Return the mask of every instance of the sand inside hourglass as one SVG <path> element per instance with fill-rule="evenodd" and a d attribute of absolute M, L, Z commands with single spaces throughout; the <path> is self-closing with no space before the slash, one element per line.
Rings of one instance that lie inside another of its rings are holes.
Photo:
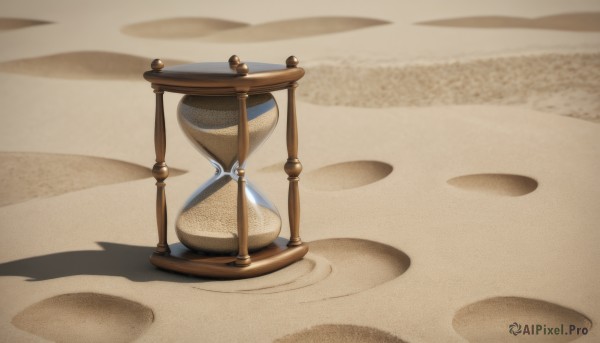
<path fill-rule="evenodd" d="M 223 97 L 191 96 L 184 96 L 179 105 L 178 110 L 180 125 L 187 136 L 200 147 L 202 152 L 222 166 L 225 171 L 230 171 L 237 159 L 238 139 L 239 105 L 236 97 L 232 96 Z M 247 103 L 248 124 L 250 133 L 250 153 L 258 147 L 272 131 L 277 123 L 278 117 L 278 109 L 275 101 L 271 94 L 260 94 L 248 96 Z"/>
<path fill-rule="evenodd" d="M 236 96 L 194 96 L 186 95 L 181 100 L 178 109 L 178 118 L 181 128 L 198 149 L 219 165 L 223 173 L 216 176 L 190 198 L 176 221 L 176 232 L 181 242 L 189 248 L 198 251 L 221 253 L 235 253 L 238 247 L 237 230 L 237 181 L 233 175 L 238 156 L 238 138 L 239 104 Z M 278 237 L 281 227 L 281 220 L 274 206 L 247 184 L 246 191 L 248 210 L 248 249 L 253 250 L 265 247 Z M 249 95 L 247 102 L 248 127 L 250 134 L 250 152 L 256 149 L 272 132 L 278 121 L 278 108 L 272 94 Z"/>
<path fill-rule="evenodd" d="M 190 248 L 207 252 L 228 253 L 237 251 L 237 181 L 228 176 L 224 175 L 200 191 L 194 194 L 181 213 L 176 222 L 176 232 L 181 242 Z M 254 250 L 270 244 L 279 234 L 281 227 L 281 220 L 276 210 L 268 208 L 269 204 L 247 184 L 246 193 L 253 201 L 248 201 L 249 249 Z"/>

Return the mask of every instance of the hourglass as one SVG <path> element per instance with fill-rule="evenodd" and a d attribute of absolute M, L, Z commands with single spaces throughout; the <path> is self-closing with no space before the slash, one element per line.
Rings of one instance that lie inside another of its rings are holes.
<path fill-rule="evenodd" d="M 226 62 L 210 62 L 180 65 L 165 68 L 162 60 L 154 60 L 151 65 L 152 70 L 144 73 L 144 78 L 150 82 L 156 95 L 155 140 L 156 163 L 153 168 L 157 191 L 156 204 L 158 235 L 158 244 L 149 261 L 158 268 L 199 276 L 232 279 L 258 276 L 280 269 L 301 259 L 308 252 L 308 246 L 301 241 L 299 234 L 299 213 L 300 209 L 298 183 L 302 167 L 297 157 L 298 143 L 294 92 L 298 81 L 304 74 L 304 70 L 298 67 L 298 61 L 293 55 L 288 58 L 285 65 L 252 62 L 242 63 L 235 54 Z M 215 168 L 215 174 L 191 195 L 176 219 L 175 231 L 181 244 L 167 245 L 167 215 L 165 190 L 168 168 L 165 162 L 166 142 L 163 99 L 164 91 L 184 94 L 177 108 L 177 118 L 183 132 L 197 149 Z M 288 205 L 290 237 L 287 241 L 279 236 L 282 224 L 277 208 L 246 179 L 246 160 L 269 136 L 278 122 L 279 110 L 271 91 L 288 90 L 287 125 L 287 142 L 288 158 L 284 168 L 289 180 Z"/>

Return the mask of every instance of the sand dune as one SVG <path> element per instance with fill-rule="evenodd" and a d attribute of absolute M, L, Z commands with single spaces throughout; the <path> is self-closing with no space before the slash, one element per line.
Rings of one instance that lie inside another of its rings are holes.
<path fill-rule="evenodd" d="M 67 79 L 132 80 L 143 81 L 142 73 L 150 69 L 151 58 L 104 51 L 75 51 L 51 55 L 7 61 L 0 63 L 0 72 L 5 72 L 32 76 Z M 173 65 L 187 63 L 183 61 L 164 59 L 165 65 Z"/>
<path fill-rule="evenodd" d="M 209 41 L 229 43 L 238 42 L 255 42 L 279 40 L 314 36 L 328 34 L 345 32 L 380 25 L 390 24 L 386 21 L 377 19 L 354 17 L 312 17 L 306 18 L 277 21 L 235 29 L 219 32 L 205 37 Z"/>
<path fill-rule="evenodd" d="M 12 18 L 0 18 L 0 32 L 5 31 L 14 30 L 34 26 L 49 24 L 53 22 L 32 19 Z"/>
<path fill-rule="evenodd" d="M 453 327 L 460 335 L 472 343 L 483 342 L 500 342 L 509 340 L 533 342 L 568 342 L 576 339 L 581 336 L 571 335 L 547 336 L 549 335 L 529 336 L 519 335 L 515 337 L 509 333 L 509 324 L 516 323 L 521 325 L 544 324 L 548 327 L 560 327 L 562 323 L 568 330 L 568 325 L 576 325 L 577 327 L 590 329 L 592 325 L 591 321 L 585 316 L 573 310 L 551 303 L 539 300 L 516 297 L 496 297 L 477 302 L 464 307 L 457 311 L 453 320 Z M 519 327 L 515 326 L 514 330 L 519 331 Z"/>
<path fill-rule="evenodd" d="M 470 28 L 520 28 L 569 31 L 592 32 L 600 32 L 600 12 L 583 12 L 581 13 L 567 13 L 541 17 L 537 18 L 526 18 L 506 16 L 482 16 L 435 20 L 416 23 L 418 25 Z"/>
<path fill-rule="evenodd" d="M 522 175 L 506 174 L 474 174 L 472 175 L 466 175 L 453 178 L 447 181 L 447 183 L 458 188 L 470 191 L 505 196 L 521 196 L 532 192 L 537 188 L 538 184 L 536 180 Z"/>
<path fill-rule="evenodd" d="M 386 163 L 375 161 L 350 161 L 326 166 L 310 172 L 306 173 L 303 178 L 303 185 L 307 187 L 319 190 L 325 190 L 332 191 L 348 189 L 359 187 L 375 182 L 384 178 L 392 172 L 393 167 Z"/>
<path fill-rule="evenodd" d="M 246 26 L 249 24 L 238 22 L 212 18 L 194 17 L 178 17 L 172 18 L 148 21 L 129 25 L 122 28 L 121 32 L 127 35 L 145 38 L 167 39 L 188 38 L 193 38 L 205 36 L 217 32 Z"/>
<path fill-rule="evenodd" d="M 330 342 L 335 343 L 403 343 L 404 341 L 397 337 L 387 332 L 370 327 L 351 325 L 327 324 L 325 325 L 320 325 L 292 334 L 286 336 L 276 340 L 275 343 L 290 343 L 294 342 L 305 343 Z"/>
<path fill-rule="evenodd" d="M 423 65 L 364 67 L 342 63 L 317 65 L 310 67 L 298 91 L 302 100 L 321 105 L 368 107 L 422 106 L 480 104 L 526 105 L 534 109 L 594 121 L 600 121 L 600 53 L 546 54 L 485 59 L 463 62 Z M 582 101 L 571 101 L 575 97 Z"/>
<path fill-rule="evenodd" d="M 96 157 L 58 154 L 11 152 L 0 152 L 4 170 L 9 172 L 0 182 L 0 207 L 36 198 L 53 196 L 82 189 L 151 177 L 151 172 L 149 168 L 126 162 Z M 183 172 L 176 169 L 171 171 L 171 176 L 179 175 Z"/>
<path fill-rule="evenodd" d="M 154 315 L 151 309 L 139 303 L 119 297 L 109 295 L 93 293 L 75 293 L 60 295 L 44 300 L 30 306 L 15 316 L 12 321 L 13 325 L 20 329 L 49 340 L 57 342 L 128 342 L 132 341 L 144 333 L 154 321 Z"/>

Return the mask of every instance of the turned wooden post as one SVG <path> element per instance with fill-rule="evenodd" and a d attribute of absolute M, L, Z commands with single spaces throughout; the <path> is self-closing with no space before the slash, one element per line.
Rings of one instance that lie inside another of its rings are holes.
<path fill-rule="evenodd" d="M 286 141 L 287 143 L 288 158 L 285 164 L 284 169 L 288 176 L 289 183 L 288 204 L 288 212 L 290 228 L 290 238 L 288 246 L 297 246 L 303 244 L 299 235 L 300 215 L 299 180 L 299 176 L 302 170 L 302 166 L 298 157 L 298 135 L 296 114 L 295 91 L 298 85 L 296 81 L 287 86 L 288 94 L 287 121 Z M 287 68 L 296 68 L 298 64 L 298 59 L 291 55 L 286 61 Z"/>
<path fill-rule="evenodd" d="M 246 181 L 244 165 L 249 153 L 249 131 L 247 111 L 247 106 L 246 102 L 248 97 L 248 93 L 238 93 L 237 96 L 239 104 L 238 141 L 238 164 L 237 173 L 238 177 L 237 212 L 238 248 L 235 264 L 241 267 L 247 266 L 251 264 L 251 259 L 248 250 L 248 210 L 246 194 Z M 238 74 L 243 76 L 248 74 L 248 68 L 246 64 L 240 63 L 236 69 Z"/>
<path fill-rule="evenodd" d="M 155 121 L 154 141 L 155 145 L 156 162 L 153 167 L 152 173 L 156 181 L 157 192 L 156 201 L 156 214 L 158 233 L 158 243 L 154 253 L 165 255 L 170 253 L 170 249 L 167 242 L 167 211 L 165 189 L 166 185 L 164 181 L 168 177 L 169 173 L 168 167 L 165 162 L 166 146 L 165 120 L 164 118 L 163 91 L 155 88 L 154 92 L 156 96 Z M 156 59 L 152 62 L 151 67 L 154 71 L 159 72 L 164 66 L 163 61 Z"/>

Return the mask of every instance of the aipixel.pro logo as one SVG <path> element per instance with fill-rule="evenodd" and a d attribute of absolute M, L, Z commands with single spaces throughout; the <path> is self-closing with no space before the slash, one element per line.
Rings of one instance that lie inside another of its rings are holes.
<path fill-rule="evenodd" d="M 520 323 L 514 322 L 508 325 L 509 333 L 515 336 L 522 335 L 541 335 L 548 336 L 552 335 L 556 336 L 563 335 L 588 335 L 589 329 L 585 327 L 578 327 L 572 324 L 568 325 L 568 329 L 567 330 L 565 324 L 560 324 L 560 326 L 549 326 L 545 324 L 525 324 L 521 325 Z"/>

